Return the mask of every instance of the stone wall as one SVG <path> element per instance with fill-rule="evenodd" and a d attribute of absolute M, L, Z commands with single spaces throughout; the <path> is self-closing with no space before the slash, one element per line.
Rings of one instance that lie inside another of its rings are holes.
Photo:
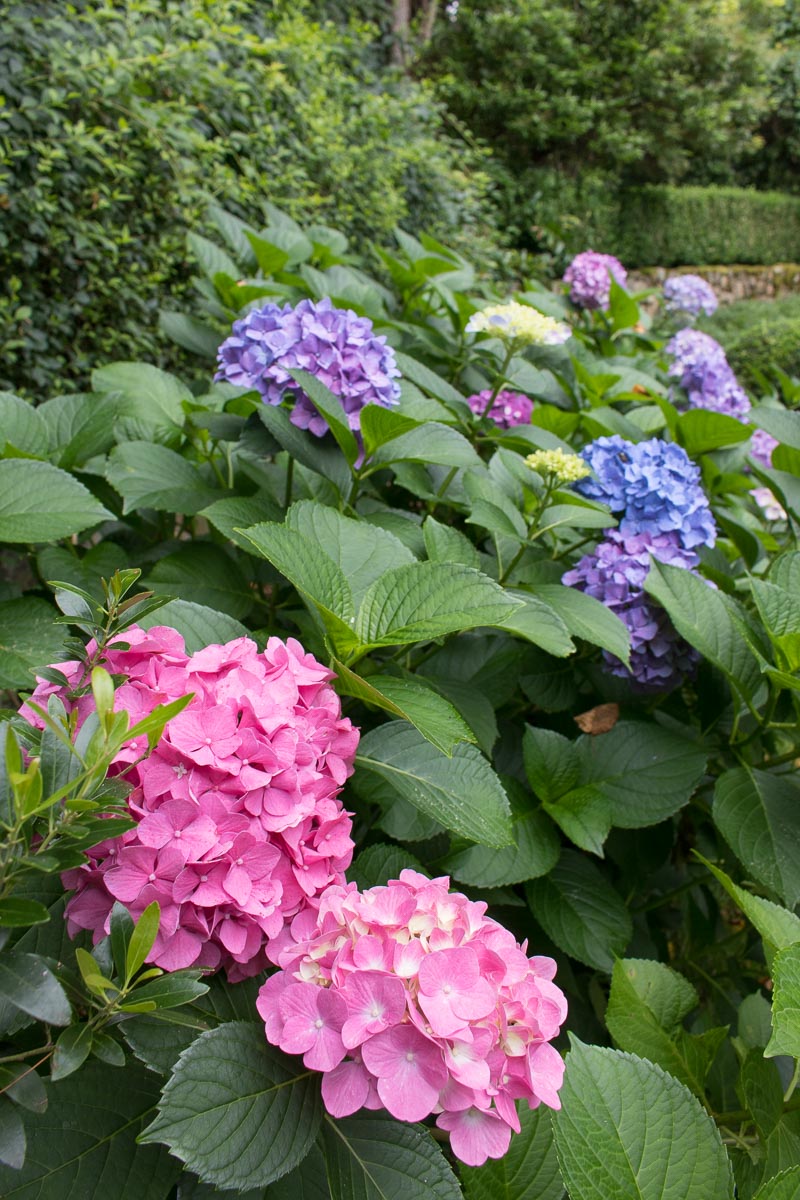
<path fill-rule="evenodd" d="M 661 267 L 639 268 L 629 273 L 627 288 L 634 292 L 661 286 L 667 277 L 689 273 L 701 276 L 713 287 L 721 303 L 747 299 L 768 299 L 794 292 L 800 293 L 800 263 L 779 263 L 767 266 L 733 265 L 728 266 L 714 265 L 709 266 L 665 268 Z"/>

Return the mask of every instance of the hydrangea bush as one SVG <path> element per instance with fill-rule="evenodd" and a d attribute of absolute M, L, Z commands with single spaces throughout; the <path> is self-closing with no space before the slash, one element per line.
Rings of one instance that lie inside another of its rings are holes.
<path fill-rule="evenodd" d="M 350 262 L 335 230 L 300 228 L 276 212 L 272 228 L 256 231 L 221 213 L 219 245 L 208 244 L 195 312 L 169 315 L 164 326 L 196 350 L 207 391 L 139 362 L 99 364 L 82 393 L 27 402 L 1 394 L 0 523 L 6 584 L 0 600 L 0 674 L 6 694 L 0 740 L 0 1194 L 106 1200 L 162 1200 L 226 1195 L 521 1200 L 526 1197 L 777 1200 L 797 1189 L 799 806 L 797 776 L 798 383 L 784 376 L 743 398 L 714 347 L 692 328 L 664 338 L 606 268 L 588 311 L 535 281 L 497 295 L 462 256 L 432 238 L 404 235 L 380 257 L 380 281 Z M 753 491 L 764 488 L 777 508 L 764 513 Z"/>

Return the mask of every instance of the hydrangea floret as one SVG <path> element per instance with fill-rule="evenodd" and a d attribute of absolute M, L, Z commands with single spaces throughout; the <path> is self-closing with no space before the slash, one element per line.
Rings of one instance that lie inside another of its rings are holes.
<path fill-rule="evenodd" d="M 663 290 L 666 311 L 673 313 L 683 312 L 695 317 L 704 314 L 710 317 L 718 308 L 718 301 L 715 291 L 705 279 L 695 274 L 684 274 L 670 277 L 665 281 Z"/>
<path fill-rule="evenodd" d="M 661 562 L 689 569 L 697 565 L 697 555 L 680 547 L 678 533 L 625 535 L 611 530 L 606 539 L 562 577 L 562 582 L 599 600 L 614 612 L 628 628 L 631 646 L 630 668 L 608 651 L 603 650 L 603 657 L 612 674 L 630 680 L 637 691 L 647 692 L 671 690 L 696 669 L 700 656 L 677 633 L 664 610 L 644 591 L 644 583 L 651 565 L 651 556 Z"/>
<path fill-rule="evenodd" d="M 503 390 L 499 391 L 488 409 L 493 394 L 491 389 L 485 389 L 468 397 L 469 407 L 475 415 L 481 417 L 485 415 L 500 428 L 507 429 L 517 426 L 530 424 L 534 403 L 525 395 L 511 391 Z"/>
<path fill-rule="evenodd" d="M 609 306 L 611 282 L 612 276 L 620 286 L 625 287 L 627 280 L 627 272 L 619 260 L 612 255 L 587 250 L 576 255 L 565 271 L 563 281 L 570 286 L 569 298 L 576 306 L 590 310 L 606 310 Z"/>
<path fill-rule="evenodd" d="M 556 345 L 567 341 L 573 332 L 569 326 L 539 312 L 531 306 L 512 301 L 506 303 L 491 305 L 473 314 L 466 325 L 466 333 L 488 333 L 506 342 L 515 344 L 521 347 L 535 345 Z"/>
<path fill-rule="evenodd" d="M 716 529 L 707 499 L 700 483 L 700 470 L 681 447 L 656 437 L 636 444 L 615 435 L 596 439 L 582 450 L 582 456 L 591 469 L 592 476 L 578 482 L 575 487 L 583 496 L 606 503 L 614 514 L 621 514 L 619 529 L 626 535 L 678 532 L 681 546 L 689 550 L 701 544 L 713 546 L 716 538 Z"/>
<path fill-rule="evenodd" d="M 591 469 L 585 460 L 579 455 L 566 452 L 559 448 L 549 450 L 538 450 L 528 455 L 525 460 L 528 466 L 543 476 L 551 476 L 557 483 L 568 484 L 576 483 L 590 475 Z"/>
<path fill-rule="evenodd" d="M 154 900 L 160 904 L 161 924 L 149 960 L 167 971 L 186 967 L 225 968 L 232 982 L 261 972 L 269 963 L 272 941 L 331 884 L 341 884 L 352 857 L 351 821 L 336 796 L 352 770 L 359 733 L 341 714 L 339 698 L 329 683 L 333 675 L 292 639 L 270 638 L 262 654 L 246 636 L 187 655 L 180 634 L 166 626 L 146 631 L 133 626 L 108 644 L 103 658 L 107 671 L 124 679 L 115 694 L 115 707 L 139 721 L 158 704 L 193 693 L 193 701 L 171 721 L 149 757 L 145 737 L 126 743 L 111 769 L 134 785 L 127 802 L 136 827 L 89 850 L 87 864 L 65 873 L 63 883 L 75 891 L 65 908 L 70 935 L 89 929 L 96 942 L 108 933 L 112 905 L 119 899 L 135 918 Z M 40 681 L 31 699 L 44 708 L 50 695 L 59 695 L 80 726 L 91 710 L 91 695 L 71 698 L 85 671 L 82 662 L 58 663 L 69 687 Z M 20 713 L 37 726 L 42 720 L 25 706 Z"/>
<path fill-rule="evenodd" d="M 758 428 L 753 432 L 750 442 L 750 455 L 760 465 L 768 469 L 772 468 L 772 453 L 778 445 L 778 440 L 764 430 Z"/>
<path fill-rule="evenodd" d="M 393 351 L 384 336 L 375 334 L 372 321 L 347 309 L 338 309 L 327 297 L 317 302 L 305 299 L 294 306 L 270 302 L 234 322 L 231 335 L 219 346 L 217 379 L 258 391 L 267 404 L 279 405 L 290 392 L 296 397 L 290 420 L 297 426 L 321 437 L 329 427 L 289 372 L 298 368 L 312 374 L 339 398 L 351 429 L 360 430 L 360 410 L 369 403 L 390 407 L 399 403 L 399 372 Z"/>
<path fill-rule="evenodd" d="M 360 892 L 355 884 L 329 888 L 318 902 L 316 915 L 307 910 L 295 920 L 278 958 L 282 969 L 264 983 L 257 1002 L 268 1040 L 288 1053 L 302 1054 L 306 1067 L 323 1072 L 322 1097 L 326 1108 L 335 1118 L 382 1107 L 399 1120 L 420 1121 L 434 1113 L 439 1128 L 449 1131 L 453 1154 L 473 1167 L 507 1152 L 511 1133 L 520 1129 L 515 1100 L 558 1108 L 564 1065 L 560 1055 L 550 1044 L 567 1015 L 566 998 L 552 981 L 557 967 L 551 958 L 529 957 L 510 932 L 486 916 L 486 904 L 449 890 L 448 877 L 432 879 L 406 868 L 395 881 Z"/>

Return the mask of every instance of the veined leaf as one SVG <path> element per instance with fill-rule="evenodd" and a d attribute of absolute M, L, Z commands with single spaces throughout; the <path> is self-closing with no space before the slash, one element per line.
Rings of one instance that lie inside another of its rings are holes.
<path fill-rule="evenodd" d="M 83 484 L 65 471 L 48 463 L 26 459 L 14 458 L 0 461 L 0 541 L 14 543 L 32 543 L 54 541 L 79 533 L 104 520 L 113 516 Z"/>
<path fill-rule="evenodd" d="M 382 1113 L 363 1111 L 341 1121 L 326 1117 L 323 1122 L 322 1143 L 331 1194 L 342 1200 L 459 1200 L 461 1192 L 456 1178 L 438 1146 L 423 1127 L 399 1122 Z"/>
<path fill-rule="evenodd" d="M 621 898 L 591 861 L 573 851 L 565 851 L 549 875 L 526 884 L 526 893 L 532 912 L 548 936 L 562 949 L 576 959 L 600 970 L 611 972 L 614 958 L 623 952 L 632 935 L 631 916 Z"/>
<path fill-rule="evenodd" d="M 725 772 L 715 783 L 713 814 L 715 822 L 733 851 L 754 878 L 777 893 L 792 910 L 800 900 L 800 828 L 796 817 L 800 808 L 800 790 L 789 776 L 782 776 L 751 768 L 734 768 Z"/>

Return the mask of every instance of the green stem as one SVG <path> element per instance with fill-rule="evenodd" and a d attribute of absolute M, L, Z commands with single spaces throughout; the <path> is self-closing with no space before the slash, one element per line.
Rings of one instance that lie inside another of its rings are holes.
<path fill-rule="evenodd" d="M 284 509 L 288 509 L 291 503 L 293 485 L 294 463 L 294 458 L 290 455 L 288 461 L 285 483 L 284 498 Z"/>
<path fill-rule="evenodd" d="M 489 399 L 484 409 L 480 415 L 480 421 L 483 422 L 487 417 L 492 408 L 506 378 L 506 372 L 516 350 L 516 342 L 512 341 L 509 345 L 504 359 L 494 385 L 491 391 Z"/>

